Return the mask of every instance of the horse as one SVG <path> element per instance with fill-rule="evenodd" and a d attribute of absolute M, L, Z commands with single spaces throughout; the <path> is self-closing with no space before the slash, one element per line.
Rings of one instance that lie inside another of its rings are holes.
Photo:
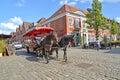
<path fill-rule="evenodd" d="M 49 34 L 45 37 L 44 38 L 40 43 L 40 47 L 42 50 L 42 54 L 45 58 L 46 59 L 46 63 L 49 63 L 49 55 L 53 55 L 51 54 L 52 46 L 53 44 L 57 42 L 58 42 L 58 38 L 56 32 L 53 32 Z"/>
<path fill-rule="evenodd" d="M 64 61 L 67 62 L 67 48 L 69 44 L 69 43 L 74 44 L 76 37 L 75 39 L 75 35 L 66 35 L 62 36 L 60 39 L 59 37 L 58 43 L 53 45 L 52 47 L 58 47 L 54 50 L 56 50 L 56 57 L 58 60 L 58 51 L 59 49 L 57 48 L 62 48 L 64 53 L 63 58 Z"/>

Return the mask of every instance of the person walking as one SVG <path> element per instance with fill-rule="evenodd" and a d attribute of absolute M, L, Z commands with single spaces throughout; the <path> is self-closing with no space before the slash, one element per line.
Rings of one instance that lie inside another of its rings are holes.
<path fill-rule="evenodd" d="M 96 43 L 97 50 L 99 50 L 101 47 L 99 39 L 98 40 L 97 38 Z"/>

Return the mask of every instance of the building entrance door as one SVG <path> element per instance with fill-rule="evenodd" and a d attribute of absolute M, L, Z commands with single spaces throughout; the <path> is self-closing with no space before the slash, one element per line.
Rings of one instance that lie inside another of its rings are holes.
<path fill-rule="evenodd" d="M 78 32 L 72 32 L 71 34 L 75 35 L 76 39 L 74 46 L 80 46 L 80 33 Z"/>

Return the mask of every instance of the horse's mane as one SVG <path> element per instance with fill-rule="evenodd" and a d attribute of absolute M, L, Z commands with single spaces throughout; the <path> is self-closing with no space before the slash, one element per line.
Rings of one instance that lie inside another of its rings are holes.
<path fill-rule="evenodd" d="M 58 42 L 61 47 L 67 45 L 68 45 L 69 42 L 73 40 L 74 35 L 65 35 L 61 37 L 59 41 L 60 42 Z"/>
<path fill-rule="evenodd" d="M 49 40 L 53 37 L 52 36 L 56 34 L 55 32 L 52 32 L 48 35 L 47 35 L 45 39 L 48 40 Z"/>

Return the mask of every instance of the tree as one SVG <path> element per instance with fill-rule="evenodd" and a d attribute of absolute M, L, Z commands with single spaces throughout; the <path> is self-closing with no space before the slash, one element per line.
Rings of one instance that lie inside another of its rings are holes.
<path fill-rule="evenodd" d="M 119 30 L 119 28 L 117 22 L 113 19 L 111 23 L 110 34 L 114 36 L 114 40 L 116 40 L 116 36 L 114 35 L 118 34 Z"/>
<path fill-rule="evenodd" d="M 118 39 L 120 40 L 120 22 L 118 25 L 118 37 L 119 35 Z"/>
<path fill-rule="evenodd" d="M 99 35 L 99 29 L 104 29 L 108 26 L 106 25 L 107 23 L 107 19 L 104 17 L 103 16 L 101 12 L 102 12 L 102 4 L 103 3 L 99 2 L 99 0 L 93 0 L 92 4 L 92 8 L 89 8 L 87 9 L 88 13 L 86 16 L 87 18 L 86 23 L 90 24 L 89 25 L 89 28 L 93 28 L 96 32 L 96 39 L 98 39 Z"/>
<path fill-rule="evenodd" d="M 103 44 L 105 45 L 105 49 L 108 45 L 108 39 L 106 35 L 104 35 L 103 40 Z"/>
<path fill-rule="evenodd" d="M 120 36 L 120 22 L 118 25 L 118 33 Z"/>

